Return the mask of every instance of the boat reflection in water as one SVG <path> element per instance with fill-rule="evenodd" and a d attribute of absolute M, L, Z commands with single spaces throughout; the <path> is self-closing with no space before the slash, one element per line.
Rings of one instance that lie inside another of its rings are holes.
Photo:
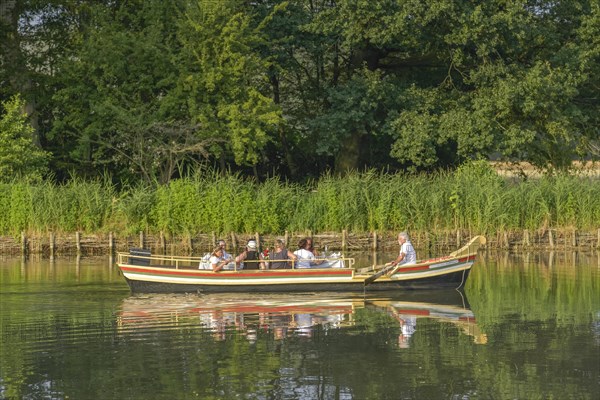
<path fill-rule="evenodd" d="M 426 298 L 427 302 L 419 300 L 420 294 L 416 297 L 405 297 L 401 299 L 379 300 L 372 300 L 367 303 L 380 310 L 384 311 L 399 323 L 400 329 L 398 336 L 398 345 L 402 348 L 410 348 L 410 340 L 417 329 L 417 320 L 422 319 L 437 320 L 441 322 L 449 322 L 459 327 L 463 333 L 472 337 L 475 344 L 487 344 L 487 335 L 480 330 L 476 322 L 476 318 L 470 308 L 464 293 L 456 291 L 434 293 L 435 297 L 431 296 Z"/>
<path fill-rule="evenodd" d="M 225 340 L 228 335 L 245 335 L 250 342 L 255 342 L 259 333 L 270 335 L 277 341 L 289 337 L 311 337 L 316 330 L 347 329 L 365 321 L 357 321 L 357 314 L 385 313 L 399 323 L 398 346 L 409 347 L 411 338 L 418 329 L 418 320 L 433 319 L 454 324 L 466 334 L 473 337 L 475 343 L 486 344 L 487 338 L 479 329 L 464 293 L 456 290 L 412 291 L 394 297 L 371 296 L 353 296 L 346 294 L 322 293 L 296 293 L 292 295 L 274 294 L 226 294 L 192 295 L 165 294 L 133 295 L 126 299 L 117 313 L 117 325 L 121 333 L 136 332 L 143 330 L 159 330 L 197 328 L 210 332 L 215 340 Z"/>

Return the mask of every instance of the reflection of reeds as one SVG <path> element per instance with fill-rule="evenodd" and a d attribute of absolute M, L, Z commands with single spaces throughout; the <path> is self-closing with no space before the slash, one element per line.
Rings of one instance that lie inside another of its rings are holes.
<path fill-rule="evenodd" d="M 231 232 L 248 233 L 254 232 L 280 234 L 284 231 L 340 232 L 346 230 L 352 233 L 374 231 L 389 232 L 393 231 L 430 232 L 433 238 L 456 230 L 493 236 L 499 232 L 530 230 L 532 235 L 552 229 L 567 229 L 596 230 L 600 215 L 600 181 L 594 178 L 563 175 L 518 181 L 503 179 L 484 163 L 472 163 L 453 172 L 444 171 L 428 174 L 387 174 L 371 171 L 344 176 L 326 175 L 319 180 L 302 185 L 285 182 L 272 178 L 260 183 L 245 179 L 239 175 L 208 172 L 176 180 L 165 186 L 136 186 L 117 189 L 107 181 L 86 181 L 74 179 L 63 185 L 48 183 L 29 185 L 20 183 L 2 184 L 0 192 L 0 234 L 17 234 L 22 231 L 37 232 L 112 232 L 123 235 L 144 231 L 178 236 L 212 232 L 223 234 Z"/>
<path fill-rule="evenodd" d="M 552 321 L 559 326 L 572 328 L 574 324 L 588 323 L 594 318 L 593 311 L 600 309 L 600 298 L 597 293 L 600 286 L 600 276 L 597 272 L 597 265 L 600 261 L 598 254 L 588 253 L 576 253 L 568 252 L 526 253 L 490 252 L 478 259 L 476 267 L 472 269 L 465 289 L 473 311 L 476 316 L 480 326 L 485 332 L 491 326 L 501 324 L 503 320 L 519 318 L 540 321 Z M 510 315 L 506 314 L 507 310 L 512 310 Z"/>

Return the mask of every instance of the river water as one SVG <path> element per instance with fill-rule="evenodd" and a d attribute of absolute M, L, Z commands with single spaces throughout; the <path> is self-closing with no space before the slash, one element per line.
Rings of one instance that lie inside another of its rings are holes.
<path fill-rule="evenodd" d="M 359 296 L 329 293 L 302 293 L 286 295 L 132 295 L 119 273 L 108 258 L 40 260 L 0 259 L 1 294 L 0 399 L 475 399 L 600 399 L 600 262 L 597 253 L 568 253 L 481 254 L 463 291 L 443 291 Z"/>

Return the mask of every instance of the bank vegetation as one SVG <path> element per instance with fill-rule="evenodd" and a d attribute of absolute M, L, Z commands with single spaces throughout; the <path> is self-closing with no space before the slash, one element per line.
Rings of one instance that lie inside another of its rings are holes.
<path fill-rule="evenodd" d="M 205 172 L 172 181 L 168 184 L 152 186 L 143 184 L 118 189 L 107 180 L 87 181 L 75 178 L 61 185 L 47 181 L 37 184 L 15 182 L 0 184 L 0 235 L 17 237 L 22 233 L 37 234 L 69 232 L 108 233 L 124 236 L 142 232 L 186 237 L 213 232 L 219 235 L 227 235 L 232 232 L 241 233 L 281 234 L 285 231 L 294 232 L 395 232 L 400 231 L 437 233 L 460 230 L 490 236 L 503 232 L 520 230 L 539 231 L 550 229 L 597 231 L 600 219 L 600 179 L 593 177 L 566 175 L 544 176 L 533 179 L 503 178 L 484 162 L 466 164 L 454 171 L 442 171 L 428 174 L 386 173 L 373 171 L 357 172 L 342 177 L 329 174 L 306 184 L 290 183 L 273 178 L 260 182 L 244 178 L 240 175 Z"/>

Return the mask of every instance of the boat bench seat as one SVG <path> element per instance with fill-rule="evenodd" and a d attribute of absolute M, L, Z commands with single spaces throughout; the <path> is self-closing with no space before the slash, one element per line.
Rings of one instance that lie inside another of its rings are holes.
<path fill-rule="evenodd" d="M 151 252 L 149 249 L 139 248 L 130 248 L 129 252 L 130 256 L 129 257 L 129 265 L 145 266 L 149 266 L 151 260 L 148 258 L 143 258 L 133 257 L 136 256 L 147 257 L 151 257 Z"/>

